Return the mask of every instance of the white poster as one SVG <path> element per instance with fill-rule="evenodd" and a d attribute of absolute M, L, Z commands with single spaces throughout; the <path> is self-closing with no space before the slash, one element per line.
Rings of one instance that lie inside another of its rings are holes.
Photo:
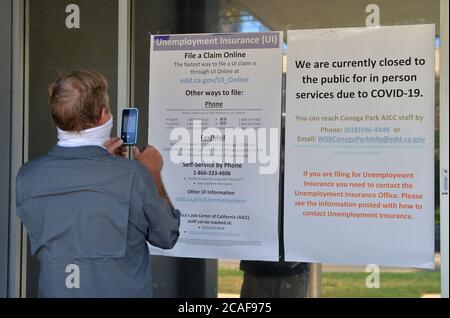
<path fill-rule="evenodd" d="M 152 249 L 155 254 L 185 257 L 260 260 L 278 260 L 279 154 L 279 133 L 281 113 L 282 32 L 260 33 L 206 34 L 152 36 L 150 58 L 149 143 L 160 149 L 165 162 L 163 180 L 175 207 L 182 212 L 180 238 L 173 250 L 167 251 Z"/>
<path fill-rule="evenodd" d="M 285 175 L 284 232 L 286 260 L 339 264 L 365 265 L 372 264 L 408 267 L 434 268 L 434 89 L 435 83 L 434 62 L 435 46 L 434 25 L 411 25 L 390 27 L 329 29 L 288 31 L 288 54 Z"/>

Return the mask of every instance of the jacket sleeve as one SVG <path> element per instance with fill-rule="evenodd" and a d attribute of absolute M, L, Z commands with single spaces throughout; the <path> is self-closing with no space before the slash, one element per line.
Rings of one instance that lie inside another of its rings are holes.
<path fill-rule="evenodd" d="M 152 245 L 164 249 L 169 249 L 173 248 L 177 241 L 179 236 L 180 218 L 180 212 L 174 208 L 164 199 L 159 195 L 152 177 L 144 167 L 140 167 L 135 176 L 134 184 L 132 188 L 131 199 L 132 208 L 134 208 L 138 214 L 142 213 L 143 218 L 145 221 L 145 228 L 141 228 L 145 231 L 147 240 Z"/>

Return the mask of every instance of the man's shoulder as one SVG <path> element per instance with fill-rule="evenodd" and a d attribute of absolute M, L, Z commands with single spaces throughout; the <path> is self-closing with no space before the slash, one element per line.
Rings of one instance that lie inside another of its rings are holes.
<path fill-rule="evenodd" d="M 34 171 L 39 171 L 39 167 L 44 163 L 50 160 L 50 157 L 47 155 L 43 155 L 27 162 L 22 165 L 18 173 L 18 177 L 27 175 L 28 174 L 33 172 Z"/>
<path fill-rule="evenodd" d="M 145 167 L 137 161 L 136 160 L 128 159 L 120 157 L 111 157 L 107 160 L 112 164 L 123 169 L 125 169 L 138 174 L 147 174 L 147 171 Z"/>
<path fill-rule="evenodd" d="M 109 169 L 120 170 L 135 174 L 144 175 L 148 174 L 146 168 L 137 161 L 120 157 L 106 156 L 100 156 L 102 157 L 88 158 L 80 158 L 79 164 L 84 168 L 94 169 L 96 170 L 109 167 Z M 36 174 L 45 173 L 46 170 L 55 168 L 55 161 L 59 161 L 58 167 L 62 168 L 65 165 L 60 163 L 65 161 L 73 167 L 74 166 L 73 158 L 69 158 L 55 157 L 47 154 L 29 161 L 22 165 L 18 173 L 18 178 L 32 176 Z M 93 164 L 92 159 L 102 162 L 102 165 L 98 165 Z M 88 160 L 91 162 L 83 164 L 82 160 Z"/>
<path fill-rule="evenodd" d="M 122 171 L 133 175 L 132 181 L 133 187 L 142 188 L 154 188 L 153 178 L 148 170 L 140 163 L 136 160 L 129 159 L 118 157 L 111 157 L 107 160 L 113 165 L 115 173 L 116 172 Z"/>

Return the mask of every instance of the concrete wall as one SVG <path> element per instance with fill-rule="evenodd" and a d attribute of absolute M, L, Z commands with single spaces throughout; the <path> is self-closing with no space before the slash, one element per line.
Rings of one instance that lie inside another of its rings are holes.
<path fill-rule="evenodd" d="M 0 0 L 0 96 L 0 143 L 2 147 L 0 154 L 0 298 L 7 296 L 8 267 L 9 227 L 10 170 L 11 136 L 11 93 L 12 71 L 11 66 L 12 54 L 12 0 Z"/>

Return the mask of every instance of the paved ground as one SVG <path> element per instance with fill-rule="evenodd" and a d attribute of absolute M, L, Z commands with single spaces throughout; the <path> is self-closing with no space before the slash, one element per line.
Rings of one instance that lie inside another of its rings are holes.
<path fill-rule="evenodd" d="M 420 298 L 441 298 L 441 295 L 439 294 L 425 294 Z M 227 297 L 222 297 L 225 298 L 229 298 Z"/>
<path fill-rule="evenodd" d="M 231 294 L 219 293 L 218 296 L 218 298 L 240 298 L 240 295 L 238 294 Z"/>
<path fill-rule="evenodd" d="M 334 265 L 330 264 L 323 264 L 322 271 L 327 272 L 365 272 L 365 267 L 363 266 Z M 219 268 L 224 269 L 239 269 L 239 260 L 219 260 Z M 382 271 L 393 272 L 410 272 L 417 271 L 417 269 L 408 268 L 392 267 L 380 267 Z M 436 270 L 440 270 L 440 254 L 436 252 L 435 256 L 435 260 Z"/>
<path fill-rule="evenodd" d="M 218 298 L 240 298 L 240 295 L 238 294 L 231 294 L 219 293 L 218 296 Z M 441 295 L 439 294 L 425 294 L 420 298 L 441 298 Z"/>

